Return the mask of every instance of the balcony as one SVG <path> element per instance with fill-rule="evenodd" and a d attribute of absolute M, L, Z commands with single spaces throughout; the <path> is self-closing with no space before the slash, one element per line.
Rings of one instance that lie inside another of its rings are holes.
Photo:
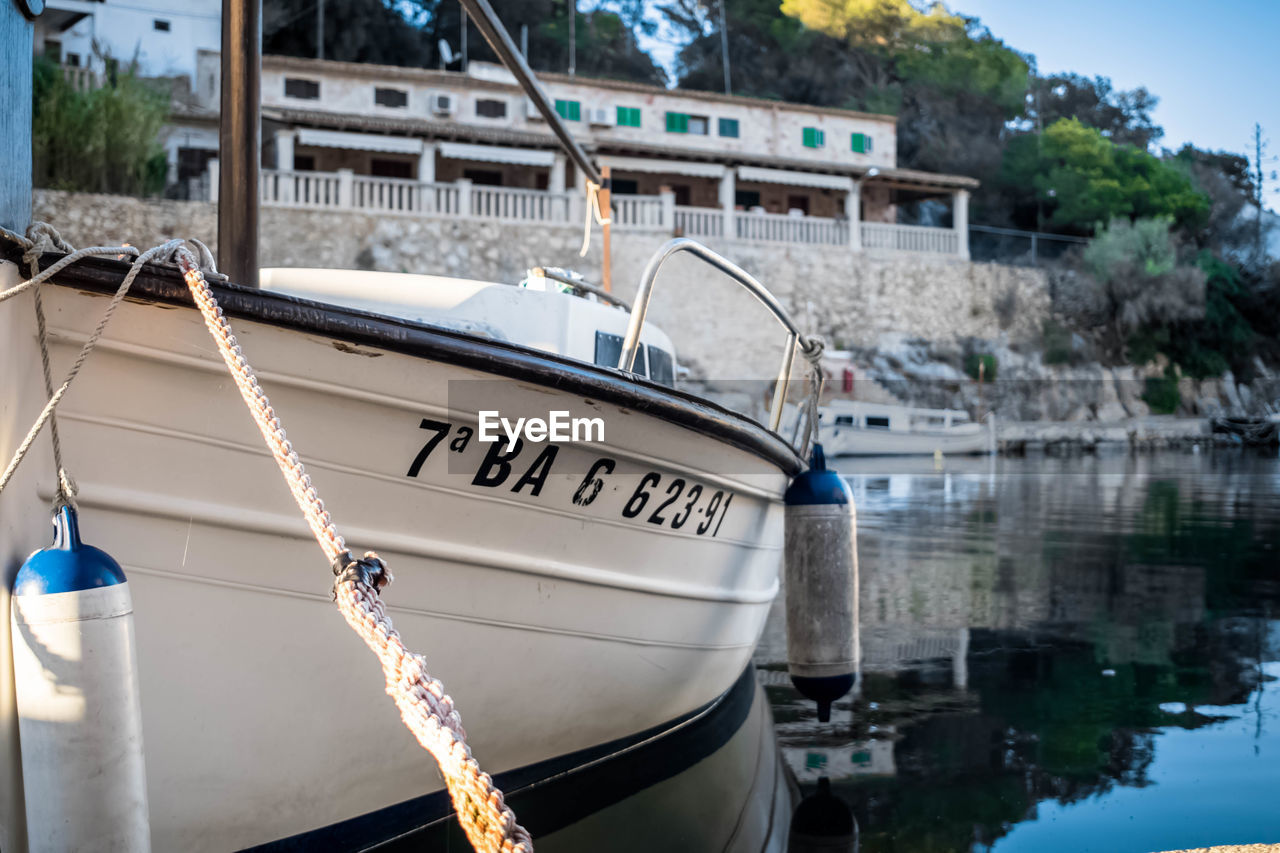
<path fill-rule="evenodd" d="M 263 170 L 261 177 L 261 201 L 264 206 L 325 211 L 349 211 L 381 215 L 439 217 L 580 227 L 585 215 L 583 198 L 575 192 L 558 192 L 476 185 L 465 179 L 447 183 L 357 175 L 347 170 L 332 172 Z M 828 218 L 676 205 L 672 193 L 656 195 L 614 195 L 612 221 L 619 230 L 683 235 L 715 242 L 728 239 L 748 243 L 791 245 L 967 257 L 967 239 L 956 229 L 862 222 L 853 230 L 848 219 Z M 211 200 L 216 201 L 217 166 L 214 160 L 205 179 Z"/>

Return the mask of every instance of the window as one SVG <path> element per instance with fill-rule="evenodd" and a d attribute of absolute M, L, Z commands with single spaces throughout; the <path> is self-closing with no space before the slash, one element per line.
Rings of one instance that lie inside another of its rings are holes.
<path fill-rule="evenodd" d="M 803 128 L 802 135 L 802 140 L 804 147 L 813 148 L 820 148 L 824 146 L 825 140 L 825 136 L 824 131 L 819 128 Z"/>
<path fill-rule="evenodd" d="M 638 180 L 611 178 L 611 190 L 613 194 L 620 195 L 634 195 L 638 194 Z"/>
<path fill-rule="evenodd" d="M 396 108 L 405 108 L 408 104 L 408 92 L 400 89 L 391 88 L 375 87 L 375 104 L 382 106 Z"/>
<path fill-rule="evenodd" d="M 65 64 L 71 67 L 79 67 L 81 63 L 81 58 L 79 53 L 73 52 L 66 53 Z"/>
<path fill-rule="evenodd" d="M 378 177 L 409 179 L 413 177 L 413 163 L 408 161 L 377 158 L 372 158 L 371 163 L 371 175 Z"/>
<path fill-rule="evenodd" d="M 760 206 L 761 200 L 760 192 L 756 190 L 735 190 L 735 207 L 739 207 L 745 209 Z"/>
<path fill-rule="evenodd" d="M 181 147 L 177 149 L 177 177 L 179 182 L 184 182 L 192 178 L 198 178 L 206 173 L 209 160 L 217 157 L 219 152 L 215 149 L 205 149 Z"/>
<path fill-rule="evenodd" d="M 171 28 L 170 21 L 163 19 L 153 19 L 153 29 L 156 31 L 165 32 L 169 32 Z"/>
<path fill-rule="evenodd" d="M 709 117 L 702 116 L 688 116 L 688 134 L 709 135 Z"/>
<path fill-rule="evenodd" d="M 670 133 L 688 133 L 689 116 L 685 114 L 672 112 L 666 112 L 666 131 Z"/>
<path fill-rule="evenodd" d="M 665 351 L 651 345 L 647 347 L 649 357 L 650 379 L 656 383 L 670 387 L 675 387 L 674 361 L 671 355 Z"/>
<path fill-rule="evenodd" d="M 867 416 L 865 419 L 865 427 L 868 429 L 878 429 L 889 430 L 889 416 Z"/>
<path fill-rule="evenodd" d="M 641 127 L 641 113 L 639 108 L 627 107 L 618 106 L 617 109 L 617 125 L 621 127 L 633 127 L 637 128 Z"/>
<path fill-rule="evenodd" d="M 562 100 L 557 99 L 555 102 L 555 112 L 567 121 L 579 121 L 581 118 L 581 107 L 580 102 L 576 101 Z"/>
<path fill-rule="evenodd" d="M 478 99 L 476 102 L 476 115 L 480 117 L 498 119 L 505 118 L 507 114 L 507 102 L 503 100 L 489 99 Z"/>
<path fill-rule="evenodd" d="M 674 195 L 675 204 L 682 206 L 691 206 L 691 187 L 688 185 L 675 185 L 671 187 Z"/>
<path fill-rule="evenodd" d="M 44 45 L 44 56 L 50 61 L 54 63 L 60 63 L 62 60 L 62 46 L 60 41 L 54 40 L 45 40 Z"/>
<path fill-rule="evenodd" d="M 303 155 L 295 154 L 294 161 L 294 171 L 316 171 L 315 155 L 307 154 Z"/>
<path fill-rule="evenodd" d="M 501 171 L 497 171 L 474 169 L 465 169 L 463 173 L 463 177 L 471 181 L 474 185 L 483 186 L 503 186 L 503 176 Z"/>
<path fill-rule="evenodd" d="M 734 138 L 739 138 L 739 121 L 735 119 L 720 118 L 718 121 L 718 133 L 719 137 Z"/>
<path fill-rule="evenodd" d="M 303 99 L 315 100 L 320 98 L 320 85 L 318 81 L 296 78 L 284 78 L 284 96 Z"/>
<path fill-rule="evenodd" d="M 787 196 L 787 204 L 788 212 L 795 210 L 799 210 L 805 215 L 809 215 L 810 203 L 810 199 L 808 195 L 798 194 L 792 194 Z"/>
<path fill-rule="evenodd" d="M 594 364 L 609 367 L 617 367 L 621 356 L 623 340 L 621 336 L 611 334 L 597 330 L 595 343 Z M 642 376 L 647 375 L 646 362 L 646 350 L 645 346 L 638 346 L 636 353 L 636 357 L 632 373 Z"/>
<path fill-rule="evenodd" d="M 835 417 L 835 425 L 840 426 L 854 426 L 854 420 L 853 416 L 843 415 Z"/>
<path fill-rule="evenodd" d="M 851 138 L 852 146 L 852 151 L 856 153 L 872 153 L 873 149 L 873 140 L 871 136 L 863 133 L 854 133 Z"/>

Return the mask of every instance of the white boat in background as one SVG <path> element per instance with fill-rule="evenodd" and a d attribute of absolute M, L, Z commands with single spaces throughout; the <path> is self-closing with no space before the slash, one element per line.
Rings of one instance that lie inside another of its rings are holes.
<path fill-rule="evenodd" d="M 474 755 L 508 792 L 581 758 L 644 738 L 718 700 L 745 669 L 778 588 L 783 539 L 783 492 L 803 466 L 799 452 L 770 428 L 674 388 L 675 352 L 667 336 L 614 306 L 552 290 L 424 276 L 344 271 L 267 270 L 260 290 L 209 282 L 333 516 L 355 547 L 378 549 L 396 575 L 384 598 L 397 627 L 457 701 Z M 64 457 L 78 481 L 83 534 L 121 562 L 132 586 L 152 841 L 156 850 L 224 850 L 273 844 L 299 849 L 364 848 L 414 831 L 450 812 L 436 768 L 402 725 L 376 662 L 333 609 L 328 569 L 236 391 L 176 268 L 146 266 L 58 410 Z M 126 262 L 88 258 L 61 270 L 43 290 L 55 377 L 66 372 L 128 267 Z M 0 307 L 0 457 L 7 459 L 45 401 L 29 291 Z M 46 435 L 0 499 L 0 559 L 10 573 L 32 550 L 47 545 L 54 471 Z M 561 411 L 604 421 L 604 441 L 507 445 L 477 440 L 479 410 L 494 409 L 511 418 Z M 0 743 L 5 786 L 0 825 L 14 827 L 22 806 L 15 739 Z M 3 693 L 3 728 L 15 731 L 12 693 Z M 12 257 L 0 265 L 6 284 L 20 280 Z M 616 367 L 634 342 L 634 372 Z M 673 240 L 668 253 L 698 244 Z"/>
<path fill-rule="evenodd" d="M 983 424 L 974 423 L 965 411 L 948 409 L 932 409 L 856 401 L 834 400 L 819 408 L 819 437 L 827 453 L 832 456 L 881 456 L 904 455 L 957 455 L 991 453 L 995 451 L 995 418 L 989 414 Z"/>

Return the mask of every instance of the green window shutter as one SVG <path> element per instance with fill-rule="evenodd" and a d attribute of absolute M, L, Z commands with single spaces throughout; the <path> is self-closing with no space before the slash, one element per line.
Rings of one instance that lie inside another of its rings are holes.
<path fill-rule="evenodd" d="M 802 137 L 802 142 L 805 147 L 816 148 L 822 147 L 824 143 L 824 132 L 816 128 L 803 128 Z"/>
<path fill-rule="evenodd" d="M 617 124 L 620 126 L 637 128 L 641 126 L 641 114 L 639 108 L 622 107 L 620 105 L 617 109 Z"/>
<path fill-rule="evenodd" d="M 555 109 L 558 115 L 569 121 L 579 121 L 581 117 L 580 107 L 580 103 L 576 101 L 564 100 L 555 100 Z"/>
<path fill-rule="evenodd" d="M 853 152 L 858 153 L 866 153 L 867 149 L 867 137 L 861 133 L 853 133 L 851 139 L 852 144 L 851 147 Z"/>
<path fill-rule="evenodd" d="M 667 132 L 676 133 L 687 133 L 689 118 L 687 114 L 672 112 L 666 112 L 666 128 Z"/>
<path fill-rule="evenodd" d="M 739 121 L 735 119 L 720 118 L 718 124 L 719 136 L 729 138 L 739 138 Z"/>

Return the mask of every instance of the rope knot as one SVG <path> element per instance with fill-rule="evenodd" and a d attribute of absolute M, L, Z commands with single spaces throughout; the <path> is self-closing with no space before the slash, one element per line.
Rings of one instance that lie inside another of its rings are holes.
<path fill-rule="evenodd" d="M 334 558 L 331 565 L 335 578 L 333 589 L 333 599 L 337 600 L 337 590 L 340 585 L 347 582 L 361 583 L 372 588 L 378 592 L 393 580 L 392 574 L 382 559 L 374 551 L 366 552 L 362 558 L 355 558 L 348 550 L 344 550 Z"/>

